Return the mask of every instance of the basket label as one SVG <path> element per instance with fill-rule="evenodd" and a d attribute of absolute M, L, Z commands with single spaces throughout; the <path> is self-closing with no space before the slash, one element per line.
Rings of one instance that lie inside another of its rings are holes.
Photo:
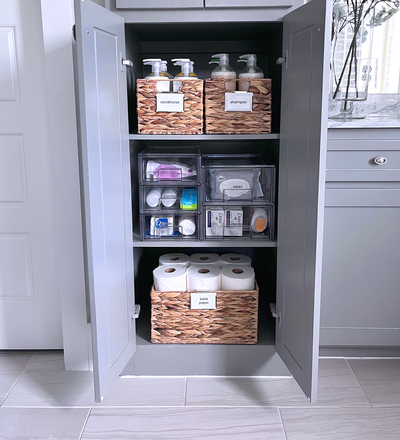
<path fill-rule="evenodd" d="M 191 295 L 190 307 L 192 309 L 216 309 L 216 292 L 196 292 L 189 295 Z"/>
<path fill-rule="evenodd" d="M 184 112 L 184 94 L 180 93 L 157 93 L 156 96 L 157 101 L 156 102 L 156 112 Z"/>
<path fill-rule="evenodd" d="M 241 111 L 252 112 L 252 101 L 253 93 L 249 92 L 236 92 L 234 93 L 225 93 L 225 111 Z"/>

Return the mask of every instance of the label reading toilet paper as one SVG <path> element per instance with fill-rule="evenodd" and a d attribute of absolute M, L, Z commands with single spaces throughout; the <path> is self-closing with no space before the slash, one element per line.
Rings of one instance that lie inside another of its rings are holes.
<path fill-rule="evenodd" d="M 195 293 L 191 293 L 191 303 L 190 308 L 193 309 L 216 309 L 216 292 L 197 292 Z"/>

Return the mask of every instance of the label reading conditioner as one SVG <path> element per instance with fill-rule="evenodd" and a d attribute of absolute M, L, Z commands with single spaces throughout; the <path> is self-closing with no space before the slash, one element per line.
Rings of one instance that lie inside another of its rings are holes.
<path fill-rule="evenodd" d="M 157 101 L 156 102 L 156 112 L 184 112 L 184 94 L 180 93 L 157 93 L 156 96 Z"/>

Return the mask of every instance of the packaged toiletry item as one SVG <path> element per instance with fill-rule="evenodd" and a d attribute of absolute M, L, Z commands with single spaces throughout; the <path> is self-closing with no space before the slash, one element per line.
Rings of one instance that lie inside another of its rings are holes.
<path fill-rule="evenodd" d="M 160 199 L 162 194 L 162 190 L 159 188 L 152 188 L 148 193 L 146 197 L 146 202 L 148 206 L 153 208 L 158 206 L 160 203 Z"/>
<path fill-rule="evenodd" d="M 264 73 L 257 65 L 257 55 L 253 54 L 241 55 L 237 61 L 238 62 L 246 62 L 247 65 L 242 71 L 239 75 L 239 82 L 239 91 L 243 91 L 247 92 L 249 88 L 250 84 L 249 80 L 264 78 Z"/>
<path fill-rule="evenodd" d="M 225 209 L 225 219 L 224 236 L 243 236 L 243 210 L 239 208 L 237 209 Z"/>
<path fill-rule="evenodd" d="M 153 215 L 150 220 L 150 236 L 173 236 L 178 235 L 178 231 L 174 231 L 174 215 Z"/>
<path fill-rule="evenodd" d="M 266 210 L 262 208 L 256 208 L 251 211 L 249 218 L 250 223 L 251 227 L 251 230 L 256 233 L 260 233 L 262 232 L 267 228 L 268 224 L 268 216 Z"/>
<path fill-rule="evenodd" d="M 223 236 L 224 230 L 223 231 L 224 221 L 224 209 L 206 209 L 206 236 Z"/>
<path fill-rule="evenodd" d="M 212 60 L 208 64 L 218 63 L 218 66 L 213 70 L 211 74 L 211 78 L 220 78 L 226 80 L 231 80 L 225 82 L 225 90 L 228 92 L 232 92 L 236 91 L 236 73 L 233 68 L 229 64 L 229 54 L 216 54 L 212 56 Z"/>
<path fill-rule="evenodd" d="M 161 59 L 144 59 L 143 61 L 144 65 L 151 65 L 152 67 L 152 72 L 144 78 L 146 79 L 150 79 L 154 80 L 159 79 L 168 79 L 167 75 L 161 71 L 161 63 L 162 63 Z M 169 92 L 170 90 L 170 82 L 168 81 L 158 81 L 157 84 L 157 91 L 161 93 L 162 92 Z"/>
<path fill-rule="evenodd" d="M 236 199 L 249 200 L 255 198 L 263 197 L 262 187 L 260 183 L 260 174 L 261 172 L 259 168 L 249 169 L 251 168 L 235 169 L 217 169 L 219 168 L 209 170 L 210 200 L 223 200 Z"/>
<path fill-rule="evenodd" d="M 167 62 L 166 60 L 162 60 L 161 63 L 161 72 L 165 74 L 169 79 L 173 79 L 173 75 L 171 75 L 168 71 Z"/>
<path fill-rule="evenodd" d="M 162 160 L 157 161 L 149 160 L 146 165 L 146 179 L 165 180 L 179 180 L 192 177 L 197 175 L 195 166 L 189 167 L 188 165 L 178 162 Z"/>
<path fill-rule="evenodd" d="M 179 220 L 179 230 L 183 236 L 189 236 L 194 234 L 196 230 L 196 224 L 194 216 L 181 216 Z"/>
<path fill-rule="evenodd" d="M 180 204 L 180 208 L 183 210 L 197 210 L 197 188 L 184 188 L 182 191 L 181 201 Z"/>
<path fill-rule="evenodd" d="M 172 207 L 176 202 L 178 196 L 178 192 L 177 188 L 165 188 L 162 193 L 161 198 L 161 203 L 166 207 Z"/>
<path fill-rule="evenodd" d="M 173 64 L 181 66 L 181 71 L 180 73 L 176 75 L 174 79 L 197 79 L 197 75 L 193 72 L 193 68 L 192 61 L 189 59 L 172 59 Z M 178 81 L 174 81 L 173 84 L 173 91 L 176 92 L 180 91 L 182 87 L 182 82 Z"/>

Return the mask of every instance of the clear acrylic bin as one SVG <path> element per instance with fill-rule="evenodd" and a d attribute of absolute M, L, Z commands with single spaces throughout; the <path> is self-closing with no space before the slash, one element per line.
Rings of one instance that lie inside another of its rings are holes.
<path fill-rule="evenodd" d="M 153 146 L 146 149 L 138 154 L 139 172 L 139 183 L 160 182 L 164 185 L 191 185 L 198 185 L 200 180 L 199 176 L 201 166 L 200 157 L 200 149 L 197 147 L 163 147 Z"/>
<path fill-rule="evenodd" d="M 222 206 L 208 205 L 203 206 L 203 231 L 205 240 L 238 239 L 246 240 L 255 239 L 274 240 L 274 226 L 275 220 L 274 205 L 254 206 L 255 205 L 230 206 L 226 205 Z"/>
<path fill-rule="evenodd" d="M 140 209 L 141 213 L 145 213 L 149 212 L 153 213 L 162 212 L 177 212 L 181 214 L 195 212 L 199 211 L 199 187 L 159 186 L 140 186 Z"/>
<path fill-rule="evenodd" d="M 164 214 L 140 215 L 141 240 L 199 240 L 199 214 Z"/>
<path fill-rule="evenodd" d="M 202 160 L 203 180 L 205 184 L 205 200 L 208 202 L 240 202 L 245 201 L 269 203 L 274 203 L 275 199 L 275 166 L 266 164 L 261 159 L 261 155 L 249 154 L 222 154 L 220 155 L 203 155 Z"/>

